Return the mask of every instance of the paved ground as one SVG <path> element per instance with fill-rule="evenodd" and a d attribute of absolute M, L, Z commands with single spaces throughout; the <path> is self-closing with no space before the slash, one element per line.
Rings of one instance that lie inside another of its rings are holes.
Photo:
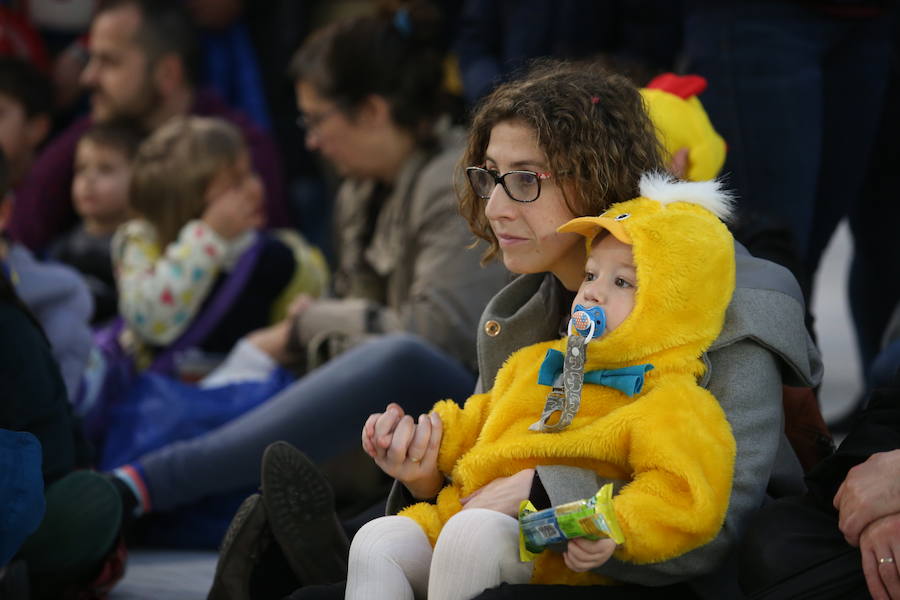
<path fill-rule="evenodd" d="M 825 360 L 825 377 L 821 390 L 820 400 L 826 420 L 832 419 L 848 410 L 860 389 L 860 371 L 856 358 L 846 302 L 845 282 L 850 251 L 850 241 L 846 227 L 842 226 L 827 251 L 817 283 L 817 289 L 813 302 L 813 309 L 816 315 L 820 346 Z M 214 573 L 216 556 L 214 552 L 173 552 L 140 550 L 132 552 L 126 577 L 111 595 L 110 600 L 192 600 L 205 598 Z"/>
<path fill-rule="evenodd" d="M 109 596 L 110 600 L 203 600 L 209 591 L 215 568 L 216 558 L 215 552 L 200 552 L 137 550 L 130 553 L 126 576 Z"/>

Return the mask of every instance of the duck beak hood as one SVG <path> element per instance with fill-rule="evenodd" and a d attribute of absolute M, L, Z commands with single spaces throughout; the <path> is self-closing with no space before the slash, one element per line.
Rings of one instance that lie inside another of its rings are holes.
<path fill-rule="evenodd" d="M 622 361 L 642 360 L 654 355 L 656 361 L 665 362 L 668 351 L 678 349 L 679 360 L 696 360 L 714 341 L 721 330 L 734 287 L 734 240 L 724 222 L 732 213 L 732 198 L 717 181 L 693 182 L 676 181 L 664 175 L 653 173 L 642 176 L 639 197 L 612 206 L 600 216 L 576 218 L 560 227 L 558 231 L 579 233 L 585 237 L 589 253 L 595 237 L 605 231 L 620 241 L 631 246 L 637 275 L 637 286 L 634 309 L 627 319 L 606 337 L 607 344 Z"/>

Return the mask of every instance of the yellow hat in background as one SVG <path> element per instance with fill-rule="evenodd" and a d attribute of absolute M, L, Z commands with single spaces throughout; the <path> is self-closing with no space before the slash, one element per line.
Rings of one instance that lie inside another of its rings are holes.
<path fill-rule="evenodd" d="M 701 181 L 716 178 L 724 163 L 727 149 L 725 142 L 715 130 L 697 96 L 707 87 L 705 78 L 695 75 L 680 76 L 668 72 L 657 77 L 641 90 L 648 113 L 657 130 L 657 134 L 667 153 L 669 161 L 679 149 L 687 148 L 689 156 L 689 166 L 683 178 L 693 181 Z"/>

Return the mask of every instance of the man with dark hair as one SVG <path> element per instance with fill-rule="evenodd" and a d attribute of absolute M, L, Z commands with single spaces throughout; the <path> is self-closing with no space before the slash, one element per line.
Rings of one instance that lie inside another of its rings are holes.
<path fill-rule="evenodd" d="M 246 117 L 230 109 L 216 96 L 196 88 L 198 52 L 192 29 L 180 2 L 169 0 L 113 0 L 102 5 L 92 22 L 89 41 L 90 59 L 82 74 L 82 82 L 91 92 L 91 116 L 76 121 L 46 148 L 16 191 L 17 200 L 9 231 L 17 239 L 33 249 L 41 249 L 73 224 L 76 218 L 71 205 L 70 186 L 73 173 L 72 162 L 77 141 L 94 121 L 103 122 L 122 117 L 134 119 L 150 132 L 172 117 L 189 114 L 219 117 L 231 122 L 242 130 L 253 158 L 254 165 L 265 183 L 267 226 L 282 226 L 288 224 L 279 162 L 273 141 Z"/>

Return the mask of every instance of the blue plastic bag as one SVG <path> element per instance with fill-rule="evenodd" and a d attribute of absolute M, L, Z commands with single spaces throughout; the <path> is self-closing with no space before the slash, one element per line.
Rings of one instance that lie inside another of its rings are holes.
<path fill-rule="evenodd" d="M 115 403 L 110 409 L 105 440 L 98 465 L 101 470 L 109 470 L 135 460 L 144 454 L 173 442 L 192 438 L 212 430 L 259 406 L 294 381 L 294 376 L 278 367 L 265 381 L 236 383 L 214 388 L 200 388 L 154 372 L 145 372 L 137 376 L 122 401 Z"/>

